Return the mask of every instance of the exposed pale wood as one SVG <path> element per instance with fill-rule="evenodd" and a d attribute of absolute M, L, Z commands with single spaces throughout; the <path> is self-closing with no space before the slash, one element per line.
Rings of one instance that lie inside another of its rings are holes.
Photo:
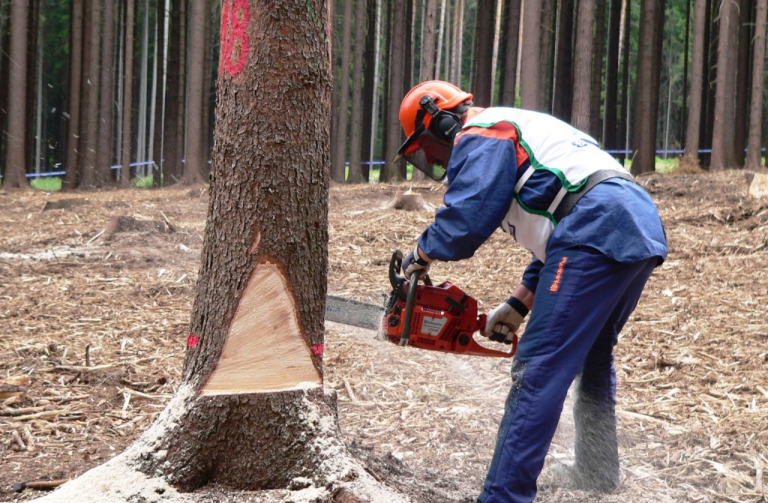
<path fill-rule="evenodd" d="M 751 182 L 749 188 L 749 192 L 753 197 L 758 198 L 768 197 L 768 174 L 762 173 L 755 173 L 754 177 Z"/>
<path fill-rule="evenodd" d="M 265 262 L 255 269 L 244 292 L 234 317 L 226 343 L 216 369 L 203 389 L 202 395 L 261 392 L 294 389 L 305 383 L 319 384 L 321 379 L 311 360 L 311 354 L 301 334 L 295 304 L 286 279 L 278 267 Z"/>

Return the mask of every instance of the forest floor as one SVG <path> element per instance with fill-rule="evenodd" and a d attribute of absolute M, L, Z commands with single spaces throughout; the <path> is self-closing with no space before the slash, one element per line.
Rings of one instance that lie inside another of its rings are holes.
<path fill-rule="evenodd" d="M 179 384 L 208 203 L 206 187 L 83 193 L 0 192 L 0 501 L 26 501 L 40 495 L 31 489 L 16 495 L 11 487 L 15 482 L 72 478 L 114 456 L 147 429 Z M 749 173 L 732 171 L 718 174 L 652 175 L 639 178 L 658 204 L 669 236 L 670 257 L 653 275 L 617 346 L 619 436 L 622 462 L 622 484 L 612 495 L 601 495 L 558 488 L 551 476 L 552 464 L 572 458 L 572 421 L 568 403 L 542 475 L 538 502 L 768 502 L 768 325 L 768 199 L 754 199 L 747 193 Z M 337 391 L 341 431 L 350 449 L 375 477 L 421 503 L 471 503 L 481 489 L 510 382 L 510 360 L 457 356 L 403 348 L 374 339 L 374 332 L 327 322 L 325 382 Z M 421 211 L 396 210 L 392 202 L 408 185 L 333 186 L 330 195 L 329 293 L 380 304 L 390 289 L 386 273 L 392 249 L 409 250 L 442 201 L 443 187 L 426 183 L 412 187 L 427 202 Z M 487 311 L 509 295 L 530 257 L 507 236 L 497 233 L 468 261 L 433 266 L 432 279 L 449 279 L 483 302 L 480 310 Z"/>

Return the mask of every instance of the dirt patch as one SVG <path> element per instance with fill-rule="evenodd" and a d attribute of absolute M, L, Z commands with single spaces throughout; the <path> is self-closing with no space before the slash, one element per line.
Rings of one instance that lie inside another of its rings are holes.
<path fill-rule="evenodd" d="M 0 501 L 27 501 L 34 493 L 13 494 L 13 482 L 70 478 L 113 457 L 147 429 L 178 387 L 208 203 L 207 187 L 144 191 L 93 192 L 81 196 L 88 204 L 74 205 L 64 211 L 40 211 L 45 205 L 73 197 L 31 191 L 0 195 L 0 380 L 27 378 L 23 394 L 9 395 L 0 407 Z M 768 462 L 768 323 L 764 314 L 768 298 L 768 201 L 750 198 L 744 172 L 641 176 L 660 209 L 669 235 L 670 257 L 654 274 L 617 347 L 618 411 L 623 483 L 614 494 L 603 496 L 559 488 L 550 477 L 552 463 L 572 458 L 570 411 L 566 408 L 542 476 L 538 501 L 639 503 L 654 502 L 765 501 L 764 476 Z M 373 339 L 373 332 L 328 322 L 325 361 L 326 383 L 337 391 L 341 428 L 349 447 L 374 476 L 420 503 L 470 503 L 482 487 L 509 383 L 509 360 L 452 356 L 399 347 Z M 411 187 L 426 203 L 414 211 L 395 211 L 390 204 L 404 186 L 333 186 L 330 196 L 329 293 L 380 304 L 390 289 L 385 275 L 392 249 L 409 250 L 442 201 L 444 187 L 424 182 Z M 485 311 L 509 296 L 531 256 L 498 232 L 469 261 L 435 264 L 430 272 L 434 280 L 448 279 L 478 299 Z M 120 215 L 142 222 L 169 222 L 177 232 L 164 232 L 154 226 L 114 233 L 111 241 L 96 236 Z"/>

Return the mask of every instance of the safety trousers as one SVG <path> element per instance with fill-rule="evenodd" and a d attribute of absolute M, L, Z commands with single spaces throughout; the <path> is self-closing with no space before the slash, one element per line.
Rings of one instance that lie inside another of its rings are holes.
<path fill-rule="evenodd" d="M 633 264 L 617 263 L 590 247 L 576 247 L 551 254 L 541 270 L 529 321 L 521 340 L 511 368 L 513 381 L 498 434 L 495 450 L 482 493 L 477 500 L 481 503 L 531 503 L 536 495 L 538 478 L 558 423 L 568 389 L 575 378 L 579 376 L 575 407 L 576 466 L 592 473 L 608 487 L 618 482 L 618 450 L 615 415 L 615 397 L 616 377 L 612 350 L 618 340 L 618 335 L 637 304 L 644 287 L 658 261 L 658 256 Z"/>

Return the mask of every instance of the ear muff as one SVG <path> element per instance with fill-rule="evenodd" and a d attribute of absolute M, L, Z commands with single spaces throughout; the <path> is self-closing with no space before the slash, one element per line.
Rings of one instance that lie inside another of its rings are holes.
<path fill-rule="evenodd" d="M 450 112 L 444 111 L 440 111 L 433 117 L 431 127 L 433 131 L 439 138 L 452 144 L 454 137 L 462 127 L 461 121 L 458 116 Z"/>

